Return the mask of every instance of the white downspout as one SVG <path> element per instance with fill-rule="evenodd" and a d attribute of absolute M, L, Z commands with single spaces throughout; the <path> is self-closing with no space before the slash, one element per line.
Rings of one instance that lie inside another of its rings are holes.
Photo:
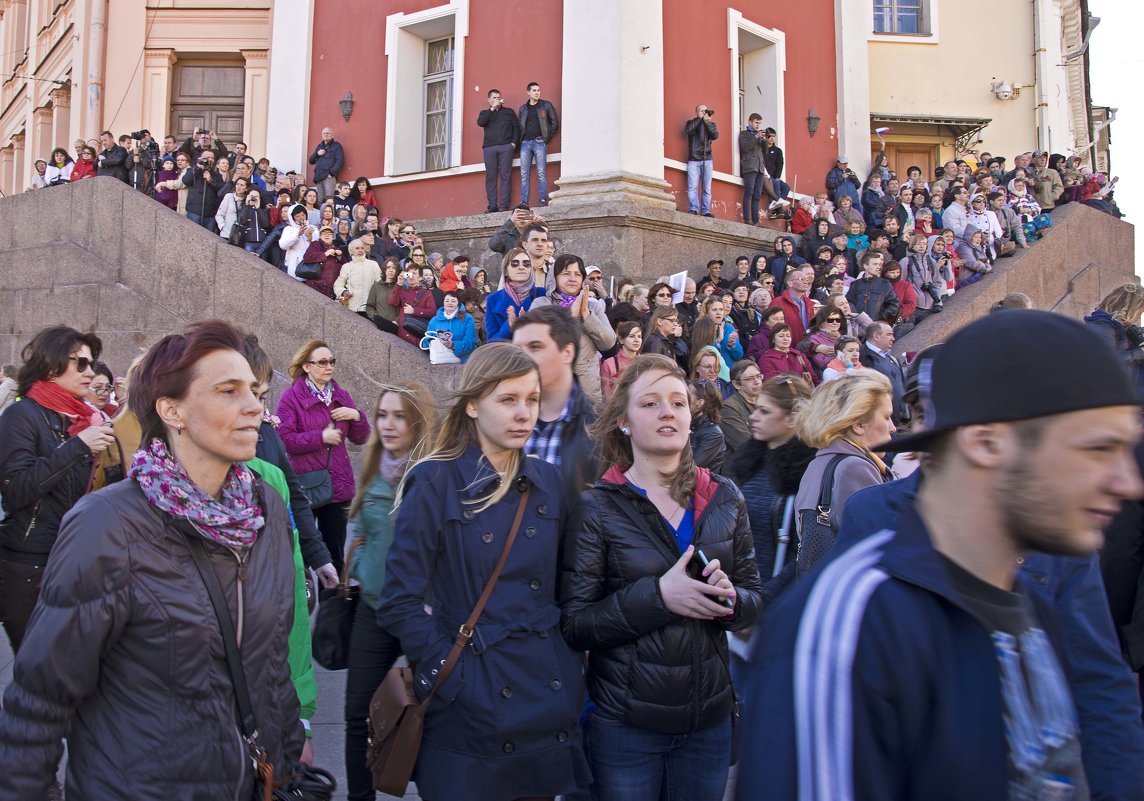
<path fill-rule="evenodd" d="M 92 0 L 90 25 L 92 32 L 91 40 L 92 45 L 88 60 L 88 78 L 87 95 L 85 99 L 87 110 L 87 118 L 89 129 L 87 138 L 91 138 L 103 129 L 104 73 L 106 58 L 107 34 L 107 18 L 108 0 Z"/>
<path fill-rule="evenodd" d="M 1045 42 L 1047 32 L 1042 29 L 1047 19 L 1051 19 L 1052 15 L 1046 13 L 1042 6 L 1045 0 L 1032 0 L 1033 8 L 1034 38 L 1034 80 L 1035 98 L 1034 119 L 1037 130 L 1038 149 L 1052 150 L 1045 111 L 1048 106 L 1045 86 L 1050 65 L 1046 64 L 1047 54 Z"/>

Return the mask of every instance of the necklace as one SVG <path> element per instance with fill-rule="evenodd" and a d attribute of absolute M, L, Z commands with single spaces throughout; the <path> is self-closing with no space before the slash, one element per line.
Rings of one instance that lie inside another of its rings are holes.
<path fill-rule="evenodd" d="M 659 502 L 652 498 L 650 493 L 640 482 L 630 469 L 625 474 L 625 478 L 638 490 L 654 504 L 661 515 L 673 529 L 678 527 L 687 509 L 680 505 L 668 494 L 664 500 L 670 505 L 671 513 L 667 514 Z M 663 489 L 657 486 L 657 490 Z"/>

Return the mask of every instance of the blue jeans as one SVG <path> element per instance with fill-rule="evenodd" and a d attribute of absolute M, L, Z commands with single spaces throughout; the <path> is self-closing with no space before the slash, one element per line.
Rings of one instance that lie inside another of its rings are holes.
<path fill-rule="evenodd" d="M 743 185 L 743 194 L 742 201 L 744 222 L 757 225 L 759 221 L 760 200 L 764 187 L 764 181 L 767 180 L 763 172 L 747 172 L 742 175 Z"/>
<path fill-rule="evenodd" d="M 587 752 L 594 778 L 592 792 L 594 801 L 722 801 L 726 790 L 731 754 L 731 720 L 688 734 L 664 734 L 624 724 L 597 708 L 590 714 L 585 735 Z"/>
<path fill-rule="evenodd" d="M 706 215 L 710 213 L 713 161 L 709 159 L 705 161 L 688 161 L 687 164 L 689 212 L 698 212 Z M 700 209 L 699 188 L 700 179 L 702 179 L 702 206 Z"/>
<path fill-rule="evenodd" d="M 535 157 L 538 188 L 538 202 L 542 205 L 548 202 L 546 171 L 546 144 L 542 137 L 531 140 L 522 140 L 520 147 L 521 202 L 528 205 L 530 201 L 530 175 L 532 164 Z"/>
<path fill-rule="evenodd" d="M 213 216 L 208 216 L 204 217 L 192 212 L 188 211 L 187 216 L 188 219 L 212 232 L 217 234 L 218 230 L 216 222 Z"/>
<path fill-rule="evenodd" d="M 791 188 L 788 184 L 778 178 L 770 178 L 775 195 L 779 198 L 786 198 L 790 195 Z"/>

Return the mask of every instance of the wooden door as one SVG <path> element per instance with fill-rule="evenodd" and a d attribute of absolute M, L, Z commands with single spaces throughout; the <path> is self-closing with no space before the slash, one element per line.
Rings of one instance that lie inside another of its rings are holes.
<path fill-rule="evenodd" d="M 191 135 L 196 127 L 213 130 L 217 138 L 230 145 L 243 138 L 245 70 L 242 65 L 224 62 L 178 63 L 175 68 L 171 115 L 171 130 L 180 141 Z"/>
<path fill-rule="evenodd" d="M 890 168 L 903 183 L 907 177 L 907 171 L 910 166 L 917 166 L 921 168 L 923 180 L 930 183 L 934 178 L 934 171 L 936 164 L 936 146 L 904 143 L 896 143 L 887 145 L 887 153 Z"/>

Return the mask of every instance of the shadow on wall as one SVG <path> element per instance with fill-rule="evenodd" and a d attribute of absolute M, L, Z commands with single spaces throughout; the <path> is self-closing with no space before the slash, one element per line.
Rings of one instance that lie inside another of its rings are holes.
<path fill-rule="evenodd" d="M 326 340 L 339 358 L 337 381 L 349 390 L 358 405 L 369 409 L 382 385 L 392 380 L 421 380 L 437 393 L 453 385 L 455 366 L 430 366 L 424 352 L 377 329 L 366 320 L 120 182 L 110 178 L 95 178 L 0 199 L 0 354 L 1 361 L 18 363 L 20 349 L 39 328 L 58 323 L 94 331 L 102 338 L 107 361 L 119 375 L 136 355 L 166 334 L 181 330 L 187 322 L 219 317 L 256 334 L 275 365 L 274 397 L 289 384 L 285 372 L 296 349 L 312 337 Z"/>

